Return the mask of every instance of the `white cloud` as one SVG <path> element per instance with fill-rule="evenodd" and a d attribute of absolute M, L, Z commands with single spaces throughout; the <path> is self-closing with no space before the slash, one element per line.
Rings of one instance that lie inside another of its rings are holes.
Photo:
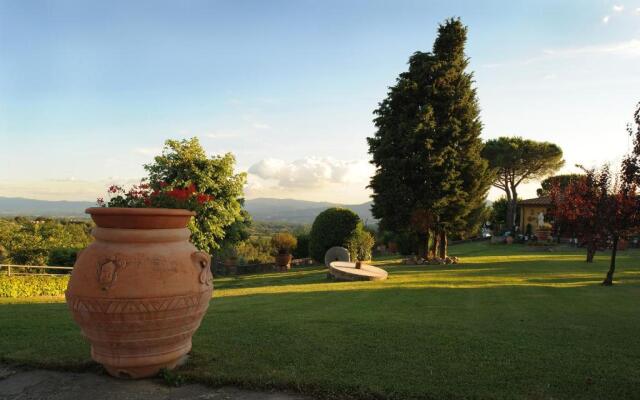
<path fill-rule="evenodd" d="M 572 48 L 545 50 L 544 53 L 548 56 L 565 56 L 588 55 L 595 55 L 599 54 L 604 55 L 616 55 L 636 57 L 640 55 L 640 39 L 632 39 L 628 41 L 599 45 L 587 46 Z"/>
<path fill-rule="evenodd" d="M 614 5 L 612 8 L 614 12 L 622 12 L 624 10 L 624 6 L 622 5 Z"/>
<path fill-rule="evenodd" d="M 275 180 L 280 188 L 320 188 L 332 184 L 353 184 L 362 187 L 366 186 L 374 168 L 365 160 L 358 160 L 348 161 L 331 158 L 321 158 L 310 157 L 289 162 L 277 159 L 264 159 L 254 164 L 249 168 L 248 172 L 264 180 Z"/>
<path fill-rule="evenodd" d="M 597 45 L 593 45 L 570 48 L 548 49 L 543 50 L 541 55 L 525 59 L 508 61 L 497 63 L 491 63 L 482 65 L 483 68 L 492 69 L 519 66 L 524 66 L 539 63 L 547 62 L 554 59 L 587 56 L 604 56 L 613 55 L 627 57 L 636 57 L 640 56 L 640 39 L 631 39 L 627 41 Z"/>
<path fill-rule="evenodd" d="M 607 24 L 608 24 L 609 20 L 610 22 L 610 17 L 608 14 L 606 17 L 605 15 L 602 19 L 602 23 Z"/>
<path fill-rule="evenodd" d="M 638 15 L 640 15 L 640 7 L 638 7 L 637 9 L 636 7 L 635 13 Z"/>

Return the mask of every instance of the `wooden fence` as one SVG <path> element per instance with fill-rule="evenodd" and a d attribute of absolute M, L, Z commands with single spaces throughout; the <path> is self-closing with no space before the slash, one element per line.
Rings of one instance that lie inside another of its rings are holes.
<path fill-rule="evenodd" d="M 47 266 L 18 265 L 8 264 L 0 264 L 0 273 L 6 271 L 7 276 L 35 275 L 50 276 L 54 276 L 66 274 L 70 273 L 73 269 L 73 267 Z M 45 271 L 61 271 L 61 273 L 48 273 Z"/>

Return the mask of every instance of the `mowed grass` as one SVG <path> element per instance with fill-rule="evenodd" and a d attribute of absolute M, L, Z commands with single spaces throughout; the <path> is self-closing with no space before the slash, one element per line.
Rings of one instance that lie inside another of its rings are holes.
<path fill-rule="evenodd" d="M 216 290 L 208 312 L 195 338 L 190 360 L 178 372 L 194 381 L 218 385 L 231 384 L 255 388 L 282 388 L 312 394 L 322 398 L 511 398 L 534 399 L 579 398 L 604 399 L 640 398 L 640 252 L 631 249 L 620 253 L 614 287 L 599 286 L 608 266 L 607 254 L 598 255 L 595 264 L 585 264 L 583 251 L 531 252 L 522 247 L 477 243 L 450 247 L 451 254 L 461 257 L 463 264 L 448 266 L 407 266 L 392 258 L 375 262 L 390 272 L 387 282 L 338 283 L 325 281 L 326 269 L 308 267 L 290 272 L 215 279 Z M 0 302 L 0 360 L 37 366 L 75 369 L 92 368 L 88 345 L 81 337 L 64 304 L 34 299 L 28 303 Z"/>

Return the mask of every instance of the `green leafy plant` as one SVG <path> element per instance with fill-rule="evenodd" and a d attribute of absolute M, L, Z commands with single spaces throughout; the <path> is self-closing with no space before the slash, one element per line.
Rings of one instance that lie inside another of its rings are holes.
<path fill-rule="evenodd" d="M 273 249 L 270 238 L 262 237 L 253 237 L 234 244 L 233 248 L 238 259 L 240 265 L 249 264 L 264 264 L 273 262 Z"/>
<path fill-rule="evenodd" d="M 299 233 L 296 237 L 298 244 L 294 250 L 293 255 L 297 258 L 305 258 L 309 257 L 309 243 L 310 235 L 307 233 Z"/>
<path fill-rule="evenodd" d="M 353 260 L 366 261 L 372 259 L 372 249 L 375 244 L 375 239 L 373 235 L 365 229 L 362 223 L 359 223 L 346 241 L 346 245 L 351 257 Z"/>
<path fill-rule="evenodd" d="M 176 387 L 183 386 L 186 382 L 186 378 L 183 376 L 173 371 L 164 368 L 159 371 L 159 376 L 167 386 Z"/>
<path fill-rule="evenodd" d="M 224 240 L 226 245 L 231 244 L 232 240 L 225 240 L 234 224 L 247 222 L 249 218 L 248 214 L 244 213 L 242 203 L 243 187 L 246 182 L 246 173 L 234 174 L 235 157 L 230 153 L 218 156 L 208 156 L 197 138 L 181 140 L 167 140 L 161 155 L 155 157 L 153 163 L 148 164 L 144 167 L 148 174 L 148 181 L 151 187 L 156 190 L 160 189 L 163 182 L 170 183 L 173 188 L 184 188 L 194 184 L 199 193 L 211 196 L 216 201 L 208 201 L 198 205 L 197 214 L 188 226 L 191 231 L 191 240 L 198 249 L 211 253 L 220 249 Z"/>

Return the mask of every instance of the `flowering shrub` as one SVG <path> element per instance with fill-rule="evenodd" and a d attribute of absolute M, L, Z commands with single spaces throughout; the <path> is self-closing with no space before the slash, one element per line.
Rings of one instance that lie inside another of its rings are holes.
<path fill-rule="evenodd" d="M 154 186 L 144 182 L 140 184 L 132 186 L 128 191 L 122 187 L 117 185 L 113 185 L 108 188 L 108 194 L 109 198 L 106 202 L 104 198 L 97 198 L 97 204 L 102 207 L 148 208 L 164 208 L 197 210 L 213 200 L 214 196 L 199 192 L 194 184 L 190 184 L 185 187 L 172 187 L 164 181 Z"/>

